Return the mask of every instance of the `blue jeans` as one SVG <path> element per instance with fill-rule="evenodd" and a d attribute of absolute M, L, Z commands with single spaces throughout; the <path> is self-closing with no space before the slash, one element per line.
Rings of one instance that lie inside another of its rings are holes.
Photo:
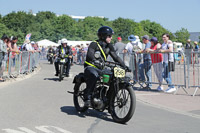
<path fill-rule="evenodd" d="M 144 63 L 139 65 L 140 80 L 143 81 L 145 81 L 144 71 L 147 79 L 147 82 L 152 82 L 151 68 L 152 62 L 151 60 L 144 60 Z M 147 86 L 151 88 L 152 86 L 152 84 L 151 83 L 147 83 Z"/>
<path fill-rule="evenodd" d="M 163 62 L 163 66 L 164 70 L 163 73 L 163 77 L 167 83 L 168 85 L 168 87 L 173 88 L 175 87 L 172 85 L 171 75 L 168 69 L 170 69 L 168 67 L 168 63 Z"/>

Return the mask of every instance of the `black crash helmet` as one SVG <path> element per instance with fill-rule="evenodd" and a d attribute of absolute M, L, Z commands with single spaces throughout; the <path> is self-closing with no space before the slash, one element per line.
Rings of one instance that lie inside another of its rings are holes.
<path fill-rule="evenodd" d="M 115 34 L 114 33 L 114 31 L 112 30 L 113 29 L 107 26 L 103 26 L 98 29 L 98 33 L 97 33 L 100 40 L 106 40 L 107 36 Z"/>

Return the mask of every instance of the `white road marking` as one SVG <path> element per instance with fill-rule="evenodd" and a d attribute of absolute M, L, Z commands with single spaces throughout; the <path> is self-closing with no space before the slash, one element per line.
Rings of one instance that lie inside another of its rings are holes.
<path fill-rule="evenodd" d="M 7 133 L 37 133 L 33 131 L 24 127 L 20 127 L 18 128 L 22 131 L 11 129 L 1 129 Z M 22 132 L 23 131 L 25 132 Z"/>
<path fill-rule="evenodd" d="M 38 127 L 34 127 L 37 129 L 45 133 L 55 133 L 53 132 L 46 128 L 53 128 L 62 133 L 72 133 L 70 132 L 65 130 L 58 127 L 52 126 L 40 126 Z"/>
<path fill-rule="evenodd" d="M 37 133 L 33 131 L 24 127 L 19 127 L 19 129 L 26 132 L 27 133 Z"/>
<path fill-rule="evenodd" d="M 151 95 L 149 96 L 153 95 L 151 96 L 156 95 L 161 95 L 158 93 L 150 93 L 148 94 L 136 94 L 136 96 L 143 96 L 148 95 L 146 96 Z"/>
<path fill-rule="evenodd" d="M 41 132 L 46 133 L 55 133 L 52 131 L 50 130 L 53 129 L 54 129 L 54 132 L 56 130 L 56 133 L 71 133 L 71 132 L 58 127 L 52 126 L 36 126 L 35 128 Z M 3 129 L 1 130 L 6 132 L 4 133 L 38 133 L 36 132 L 31 130 L 25 127 L 18 127 L 19 130 L 11 129 L 7 128 L 9 129 Z"/>

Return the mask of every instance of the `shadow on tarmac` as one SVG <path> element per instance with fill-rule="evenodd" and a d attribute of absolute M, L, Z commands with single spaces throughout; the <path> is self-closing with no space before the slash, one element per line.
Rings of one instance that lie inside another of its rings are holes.
<path fill-rule="evenodd" d="M 57 81 L 59 81 L 59 78 L 44 78 L 44 80 Z"/>
<path fill-rule="evenodd" d="M 79 112 L 81 113 L 77 112 L 78 111 L 74 108 L 76 107 L 70 106 L 64 106 L 60 108 L 61 110 L 61 112 L 63 112 L 69 115 L 75 115 L 83 118 L 90 117 L 95 117 L 109 122 L 113 122 L 114 121 L 110 118 L 107 117 L 110 116 L 109 114 L 104 112 L 100 112 L 93 110 L 88 109 L 86 112 Z"/>
<path fill-rule="evenodd" d="M 153 92 L 160 92 L 158 90 L 154 89 L 149 89 L 137 87 L 133 87 L 134 90 L 136 91 L 140 91 Z"/>

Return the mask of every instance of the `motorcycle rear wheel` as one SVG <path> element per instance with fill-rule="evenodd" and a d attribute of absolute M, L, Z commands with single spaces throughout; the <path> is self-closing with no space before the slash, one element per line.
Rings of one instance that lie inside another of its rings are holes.
<path fill-rule="evenodd" d="M 79 82 L 81 83 L 76 83 L 74 87 L 74 96 L 73 94 L 74 105 L 77 111 L 80 112 L 85 112 L 88 108 L 88 107 L 84 105 L 84 91 L 86 87 L 86 83 L 84 82 Z"/>

